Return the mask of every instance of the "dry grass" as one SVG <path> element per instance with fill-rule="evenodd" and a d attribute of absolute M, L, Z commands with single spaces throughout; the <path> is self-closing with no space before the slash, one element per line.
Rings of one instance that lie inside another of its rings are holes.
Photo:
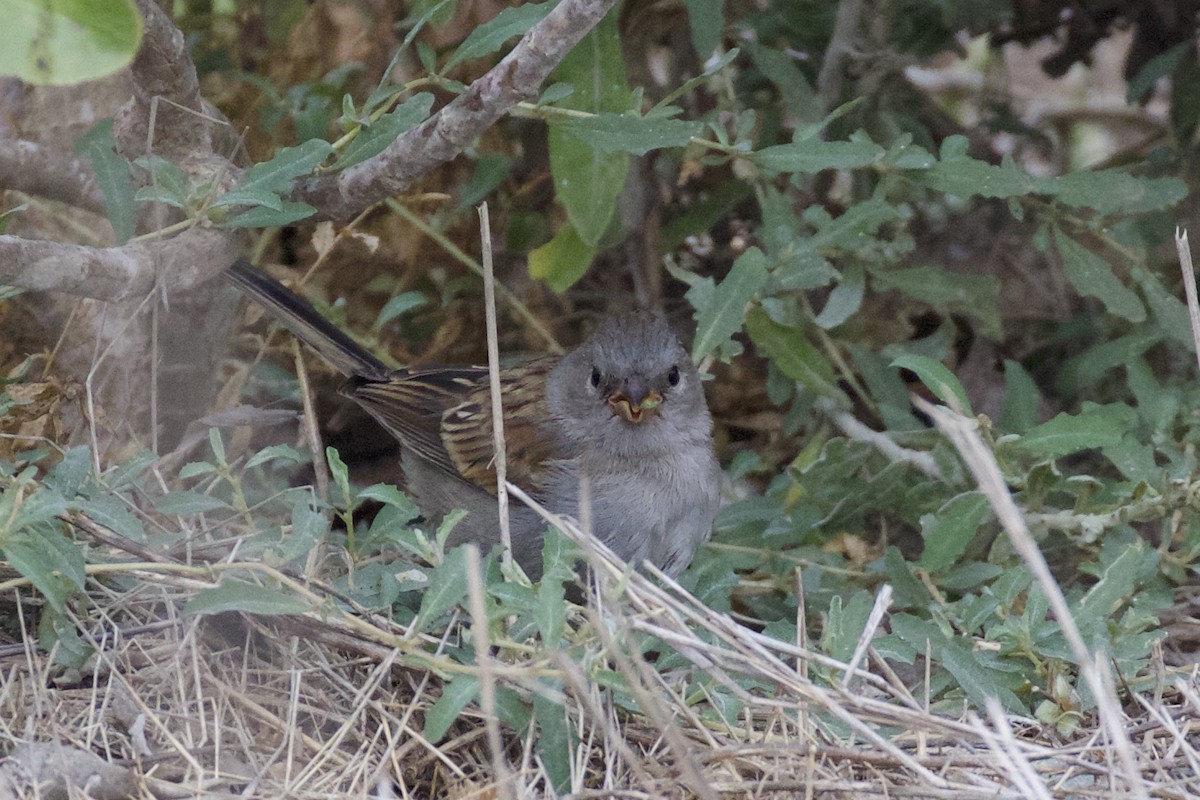
<path fill-rule="evenodd" d="M 1068 742 L 1026 719 L 932 713 L 871 650 L 858 670 L 743 627 L 671 583 L 625 572 L 605 554 L 590 553 L 595 573 L 592 603 L 573 612 L 570 653 L 517 647 L 490 634 L 493 657 L 466 667 L 439 653 L 445 643 L 486 630 L 466 611 L 441 642 L 409 633 L 387 619 L 347 607 L 320 585 L 296 586 L 315 610 L 292 617 L 184 616 L 183 602 L 217 578 L 198 569 L 144 563 L 91 583 L 89 615 L 78 621 L 97 651 L 82 673 L 63 672 L 30 639 L 0 648 L 0 748 L 12 754 L 0 777 L 0 797 L 22 796 L 10 783 L 30 770 L 93 779 L 93 796 L 179 797 L 183 796 L 308 797 L 364 796 L 520 798 L 554 796 L 532 744 L 485 715 L 489 688 L 508 687 L 527 697 L 552 676 L 563 688 L 560 700 L 578 740 L 572 763 L 571 796 L 582 798 L 877 797 L 934 798 L 1121 797 L 1185 798 L 1200 796 L 1200 761 L 1196 754 L 1200 693 L 1195 673 L 1160 672 L 1158 690 L 1125 702 L 1123 724 L 1135 749 L 1136 774 L 1125 770 L 1100 726 L 1090 718 Z M 722 720 L 684 673 L 663 673 L 637 654 L 641 635 L 656 636 L 746 704 L 737 718 Z M 438 745 L 422 738 L 423 718 L 450 675 L 475 672 L 486 691 Z M 595 680 L 601 668 L 618 672 L 626 687 L 622 703 Z M 260 564 L 224 564 L 222 570 L 266 571 Z M 29 597 L 22 592 L 13 610 L 29 614 Z M 103 776 L 103 761 L 122 768 Z"/>

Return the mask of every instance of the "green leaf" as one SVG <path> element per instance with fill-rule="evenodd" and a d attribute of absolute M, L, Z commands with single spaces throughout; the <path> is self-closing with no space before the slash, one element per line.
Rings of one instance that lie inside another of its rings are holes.
<path fill-rule="evenodd" d="M 185 607 L 185 614 L 206 615 L 235 611 L 267 616 L 301 614 L 309 609 L 309 604 L 291 592 L 282 588 L 254 584 L 240 580 L 225 578 L 218 586 L 202 590 L 189 600 Z"/>
<path fill-rule="evenodd" d="M 571 780 L 571 760 L 574 752 L 575 738 L 566 717 L 565 708 L 553 696 L 561 696 L 561 685 L 555 683 L 551 686 L 545 686 L 534 694 L 533 702 L 534 712 L 539 728 L 536 749 L 556 792 L 561 794 L 569 791 Z M 543 679 L 542 683 L 547 684 L 547 680 Z"/>
<path fill-rule="evenodd" d="M 178 208 L 186 208 L 192 190 L 188 177 L 177 165 L 157 155 L 150 155 L 137 158 L 135 164 L 150 173 L 151 185 L 139 189 L 135 195 L 138 202 L 163 202 Z"/>
<path fill-rule="evenodd" d="M 147 451 L 140 451 L 113 468 L 105 476 L 105 484 L 112 489 L 119 489 L 134 483 L 143 473 L 157 462 L 158 458 L 154 453 Z"/>
<path fill-rule="evenodd" d="M 203 513 L 214 510 L 230 508 L 226 502 L 216 497 L 198 492 L 184 490 L 169 493 L 157 498 L 154 502 L 155 509 L 160 513 L 171 516 L 184 516 Z"/>
<path fill-rule="evenodd" d="M 1134 176 L 1120 169 L 1096 171 L 1082 170 L 1046 179 L 1038 185 L 1038 190 L 1053 195 L 1061 202 L 1069 206 L 1091 208 L 1103 214 L 1137 214 L 1172 207 L 1189 194 L 1186 184 L 1177 178 L 1146 178 Z"/>
<path fill-rule="evenodd" d="M 529 253 L 527 261 L 530 276 L 544 282 L 553 290 L 557 292 L 566 291 L 583 276 L 595 255 L 595 249 L 584 242 L 574 227 L 566 223 L 550 241 Z"/>
<path fill-rule="evenodd" d="M 394 508 L 406 515 L 408 520 L 414 519 L 420 515 L 420 511 L 411 499 L 394 485 L 380 483 L 365 488 L 358 494 L 359 500 L 372 500 Z"/>
<path fill-rule="evenodd" d="M 799 382 L 815 394 L 830 397 L 838 397 L 842 394 L 836 385 L 833 368 L 823 354 L 810 343 L 801 330 L 781 325 L 771 320 L 766 311 L 760 308 L 754 308 L 746 316 L 745 329 L 758 349 L 775 363 L 780 370 L 790 378 Z"/>
<path fill-rule="evenodd" d="M 557 647 L 561 643 L 566 626 L 566 615 L 567 607 L 563 582 L 573 577 L 572 565 L 577 554 L 570 541 L 557 530 L 551 529 L 546 534 L 543 545 L 543 555 L 544 574 L 538 589 L 535 617 L 544 647 Z"/>
<path fill-rule="evenodd" d="M 936 267 L 927 265 L 904 269 L 871 271 L 876 287 L 896 290 L 939 309 L 959 309 L 973 316 L 981 322 L 987 335 L 998 337 L 1001 333 L 1001 323 L 998 305 L 1000 282 L 996 276 L 953 272 Z"/>
<path fill-rule="evenodd" d="M 408 291 L 392 297 L 388 301 L 381 310 L 374 324 L 375 329 L 381 328 L 389 322 L 409 311 L 423 306 L 428 303 L 428 299 L 422 291 Z"/>
<path fill-rule="evenodd" d="M 564 131 L 602 153 L 626 152 L 641 156 L 652 150 L 671 147 L 683 147 L 703 132 L 703 123 L 680 120 L 641 117 L 633 113 L 618 114 L 612 113 L 602 113 L 588 119 L 572 119 L 555 123 L 554 127 Z"/>
<path fill-rule="evenodd" d="M 950 136 L 943 142 L 939 161 L 926 169 L 906 171 L 909 178 L 937 190 L 966 199 L 978 194 L 985 197 L 1004 198 L 1031 194 L 1037 181 L 1006 158 L 1002 166 L 996 166 L 967 156 L 968 142 L 964 136 Z"/>
<path fill-rule="evenodd" d="M 766 256 L 757 248 L 751 247 L 738 257 L 727 275 L 714 289 L 707 303 L 696 312 L 697 328 L 692 350 L 693 360 L 699 363 L 734 334 L 741 330 L 745 318 L 747 304 L 754 299 L 765 284 L 768 277 Z"/>
<path fill-rule="evenodd" d="M 1048 458 L 1054 458 L 1086 449 L 1104 447 L 1118 443 L 1126 431 L 1136 424 L 1136 412 L 1122 404 L 1099 405 L 1092 403 L 1084 403 L 1083 410 L 1077 415 L 1061 413 L 1047 422 L 1030 429 L 1019 443 L 1022 448 Z"/>
<path fill-rule="evenodd" d="M 464 61 L 484 56 L 496 51 L 509 39 L 522 35 L 543 19 L 555 5 L 552 1 L 541 3 L 528 3 L 512 8 L 506 8 L 486 23 L 475 28 L 470 32 L 447 62 L 442 72 L 447 73 L 455 66 Z"/>
<path fill-rule="evenodd" d="M 281 444 L 266 447 L 253 455 L 246 462 L 245 469 L 250 469 L 272 461 L 280 460 L 300 464 L 308 463 L 311 459 L 311 453 L 288 445 Z"/>
<path fill-rule="evenodd" d="M 830 294 L 825 305 L 815 319 L 816 324 L 824 329 L 832 329 L 842 324 L 857 312 L 862 304 L 865 291 L 865 274 L 861 267 L 852 264 L 843 274 L 841 278 Z"/>
<path fill-rule="evenodd" d="M 16 519 L 6 520 L 13 529 L 31 528 L 40 524 L 54 521 L 60 515 L 66 512 L 68 505 L 65 498 L 56 491 L 50 488 L 44 488 L 27 495 L 21 504 Z"/>
<path fill-rule="evenodd" d="M 91 160 L 97 182 L 105 199 L 106 212 L 118 244 L 124 244 L 134 234 L 136 201 L 129 163 L 117 153 L 112 118 L 107 118 L 98 122 L 77 141 L 76 153 Z"/>
<path fill-rule="evenodd" d="M 473 675 L 460 674 L 444 685 L 441 697 L 426 711 L 423 735 L 432 744 L 438 744 L 446 734 L 450 727 L 458 718 L 467 705 L 476 699 L 479 693 L 479 679 Z"/>
<path fill-rule="evenodd" d="M 78 494 L 91 475 L 92 465 L 90 450 L 87 446 L 77 446 L 69 449 L 64 453 L 62 459 L 46 476 L 43 481 L 46 486 L 54 489 L 65 498 L 72 498 Z"/>
<path fill-rule="evenodd" d="M 1068 279 L 1081 295 L 1096 297 L 1102 301 L 1109 312 L 1136 323 L 1146 321 L 1146 310 L 1137 294 L 1118 279 L 1105 261 L 1057 228 L 1054 237 L 1055 245 L 1063 260 L 1064 271 Z"/>
<path fill-rule="evenodd" d="M 915 373 L 924 385 L 932 391 L 939 400 L 963 414 L 969 416 L 973 413 L 964 389 L 954 374 L 940 362 L 927 356 L 904 354 L 891 361 L 891 366 L 909 370 Z"/>
<path fill-rule="evenodd" d="M 809 124 L 818 122 L 821 105 L 812 86 L 799 67 L 799 60 L 782 48 L 762 44 L 752 41 L 744 41 L 740 43 L 764 77 L 774 84 L 788 113 L 802 123 Z"/>
<path fill-rule="evenodd" d="M 78 511 L 84 514 L 97 523 L 127 538 L 137 542 L 145 542 L 147 537 L 141 521 L 129 511 L 129 506 L 121 500 L 119 495 L 111 494 L 102 494 L 95 497 L 90 497 L 78 500 L 75 505 Z"/>
<path fill-rule="evenodd" d="M 295 147 L 283 148 L 269 161 L 257 163 L 248 169 L 238 187 L 214 201 L 214 206 L 244 204 L 243 197 L 260 197 L 259 193 L 275 194 L 287 191 L 296 178 L 307 175 L 333 152 L 332 146 L 322 139 L 310 139 Z"/>
<path fill-rule="evenodd" d="M 724 23 L 723 12 L 724 0 L 684 0 L 693 47 L 700 60 L 705 61 L 720 47 Z"/>
<path fill-rule="evenodd" d="M 233 228 L 241 227 L 252 228 L 268 228 L 285 226 L 313 215 L 317 209 L 306 203 L 287 201 L 282 201 L 278 210 L 263 206 L 253 208 L 219 224 L 220 227 Z"/>
<path fill-rule="evenodd" d="M 403 133 L 421 122 L 429 115 L 434 99 L 433 94 L 425 92 L 412 97 L 368 126 L 360 129 L 358 135 L 342 150 L 332 169 L 341 169 L 364 161 L 378 154 L 384 150 Z"/>
<path fill-rule="evenodd" d="M 813 138 L 780 145 L 770 146 L 747 156 L 762 168 L 770 171 L 790 173 L 814 173 L 827 169 L 851 169 L 863 167 L 877 162 L 884 156 L 884 150 L 875 143 L 868 141 L 829 141 Z"/>
<path fill-rule="evenodd" d="M 1004 363 L 1005 377 L 1005 387 L 999 420 L 1000 428 L 1006 432 L 1024 433 L 1036 425 L 1039 417 L 1040 394 L 1035 382 L 1018 362 L 1006 358 Z"/>
<path fill-rule="evenodd" d="M 467 596 L 468 582 L 465 547 L 456 547 L 448 553 L 444 562 L 435 569 L 430 576 L 429 585 L 422 598 L 418 616 L 419 627 L 428 624 L 459 603 Z"/>
<path fill-rule="evenodd" d="M 143 25 L 133 0 L 7 0 L 4 10 L 4 24 L 0 26 L 0 75 L 11 75 L 33 85 L 71 84 L 103 78 L 129 65 L 139 49 Z"/>
<path fill-rule="evenodd" d="M 821 643 L 823 651 L 830 656 L 839 660 L 846 661 L 851 657 L 858 641 L 865 629 L 873 604 L 873 596 L 862 590 L 857 590 L 847 600 L 838 595 L 831 599 Z"/>
<path fill-rule="evenodd" d="M 1190 41 L 1183 41 L 1178 44 L 1160 53 L 1148 61 L 1127 84 L 1127 104 L 1134 105 L 1140 102 L 1143 98 L 1161 78 L 1173 73 L 1178 67 L 1190 50 L 1195 49 Z"/>
<path fill-rule="evenodd" d="M 548 134 L 551 171 L 556 194 L 580 239 L 590 247 L 597 246 L 613 218 L 616 200 L 622 190 L 629 165 L 629 155 L 604 153 L 581 141 L 558 126 L 551 126 Z M 571 86 L 575 91 L 561 102 L 561 107 L 594 113 L 627 111 L 632 105 L 632 95 L 628 88 L 624 58 L 621 48 L 616 14 L 609 14 L 564 58 L 554 73 L 554 79 Z"/>
<path fill-rule="evenodd" d="M 950 499 L 934 514 L 923 515 L 920 520 L 924 542 L 924 548 L 918 563 L 931 572 L 939 572 L 953 565 L 965 551 L 989 513 L 989 507 L 986 499 L 980 492 L 967 492 Z"/>
<path fill-rule="evenodd" d="M 1153 576 L 1158 569 L 1159 552 L 1147 545 L 1146 540 L 1136 539 L 1128 544 L 1106 568 L 1098 580 L 1079 601 L 1079 608 L 1073 612 L 1081 618 L 1108 619 L 1122 607 L 1133 601 L 1135 590 L 1142 581 Z"/>
<path fill-rule="evenodd" d="M 56 612 L 63 613 L 68 599 L 74 590 L 82 590 L 85 578 L 84 556 L 78 545 L 65 537 L 54 526 L 40 525 L 35 528 L 17 532 L 7 538 L 0 550 L 5 560 L 34 586 L 41 593 Z"/>
<path fill-rule="evenodd" d="M 986 707 L 986 700 L 989 696 L 997 699 L 1008 713 L 1023 714 L 1027 712 L 1025 706 L 1013 692 L 999 683 L 1000 675 L 982 665 L 976 655 L 968 645 L 952 639 L 943 639 L 941 646 L 937 651 L 941 657 L 941 663 L 954 677 L 958 685 L 977 708 L 982 709 Z"/>

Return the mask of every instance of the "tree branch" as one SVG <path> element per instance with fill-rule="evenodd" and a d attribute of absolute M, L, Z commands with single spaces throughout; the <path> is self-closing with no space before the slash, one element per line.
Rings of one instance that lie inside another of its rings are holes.
<path fill-rule="evenodd" d="M 114 134 L 124 155 L 131 159 L 152 152 L 176 160 L 217 155 L 230 155 L 234 139 L 231 128 L 225 116 L 202 96 L 196 70 L 188 52 L 183 34 L 153 0 L 136 0 L 144 21 L 143 41 L 131 68 L 134 85 L 134 97 L 115 115 Z"/>
<path fill-rule="evenodd" d="M 56 148 L 26 140 L 0 139 L 0 174 L 3 178 L 4 188 L 64 202 L 97 213 L 104 213 L 103 197 L 86 162 Z"/>
<path fill-rule="evenodd" d="M 241 247 L 240 239 L 229 232 L 197 227 L 185 231 L 170 239 L 134 242 L 120 247 L 100 248 L 4 235 L 0 235 L 0 283 L 32 290 L 48 290 L 113 302 L 142 297 L 158 283 L 175 290 L 187 290 L 208 281 L 238 257 Z"/>
<path fill-rule="evenodd" d="M 498 65 L 471 84 L 468 90 L 417 127 L 400 136 L 383 152 L 338 174 L 309 179 L 300 183 L 292 197 L 315 206 L 324 217 L 346 218 L 402 190 L 437 165 L 453 159 L 478 136 L 516 104 L 533 98 L 553 68 L 613 7 L 617 0 L 565 0 L 529 31 Z"/>

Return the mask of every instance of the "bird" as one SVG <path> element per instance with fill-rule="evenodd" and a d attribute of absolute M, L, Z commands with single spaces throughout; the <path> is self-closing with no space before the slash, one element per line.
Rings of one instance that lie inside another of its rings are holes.
<path fill-rule="evenodd" d="M 710 534 L 719 505 L 721 472 L 714 450 L 711 420 L 697 368 L 661 314 L 632 310 L 605 317 L 582 344 L 566 355 L 541 357 L 500 369 L 507 477 L 555 514 L 590 520 L 590 534 L 637 568 L 647 561 L 671 577 L 681 573 Z M 306 301 L 250 262 L 238 259 L 225 273 L 228 280 L 347 378 L 342 390 L 399 441 L 405 489 L 428 518 L 437 519 L 458 508 L 467 512 L 447 538 L 449 547 L 472 541 L 486 551 L 500 543 L 490 390 L 486 366 L 390 368 L 320 314 Z M 515 505 L 510 509 L 511 555 L 533 581 L 540 578 L 542 541 L 546 523 L 530 508 Z"/>

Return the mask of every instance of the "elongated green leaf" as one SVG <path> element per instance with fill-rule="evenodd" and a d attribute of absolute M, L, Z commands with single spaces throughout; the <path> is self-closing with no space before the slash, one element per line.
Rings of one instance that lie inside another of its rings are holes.
<path fill-rule="evenodd" d="M 813 393 L 824 396 L 840 396 L 841 392 L 836 386 L 833 368 L 823 354 L 810 343 L 801 330 L 784 326 L 772 321 L 766 311 L 756 307 L 747 314 L 745 328 L 758 349 L 770 358 L 785 375 L 801 383 Z"/>
<path fill-rule="evenodd" d="M 628 154 L 602 152 L 556 126 L 551 126 L 549 132 L 550 165 L 556 193 L 580 239 L 591 248 L 597 245 L 613 219 L 616 200 L 622 190 L 629 165 Z M 572 87 L 573 93 L 561 101 L 560 106 L 597 114 L 630 110 L 633 97 L 628 87 L 624 57 L 621 50 L 616 15 L 609 14 L 565 57 L 554 73 L 554 79 Z"/>
<path fill-rule="evenodd" d="M 1070 206 L 1090 208 L 1104 214 L 1134 214 L 1172 207 L 1188 195 L 1187 185 L 1177 178 L 1149 178 L 1134 176 L 1120 169 L 1095 171 L 1082 170 L 1043 180 L 1041 188 L 1052 194 L 1061 202 Z"/>
<path fill-rule="evenodd" d="M 819 121 L 821 105 L 812 86 L 800 69 L 798 59 L 784 49 L 765 45 L 754 41 L 746 41 L 741 44 L 758 69 L 776 88 L 785 107 L 790 115 L 804 123 L 812 124 Z"/>
<path fill-rule="evenodd" d="M 1063 260 L 1064 271 L 1068 279 L 1080 294 L 1099 298 L 1110 312 L 1133 322 L 1143 322 L 1146 318 L 1146 310 L 1139 297 L 1113 274 L 1111 267 L 1101 258 L 1056 228 L 1054 237 L 1055 245 Z"/>
<path fill-rule="evenodd" d="M 1120 404 L 1100 405 L 1085 403 L 1082 411 L 1076 415 L 1061 413 L 1052 419 L 1029 430 L 1019 443 L 1022 448 L 1046 457 L 1054 458 L 1085 449 L 1104 447 L 1118 443 L 1125 432 L 1135 425 L 1137 420 L 1136 413 L 1127 406 Z"/>
<path fill-rule="evenodd" d="M 34 85 L 70 84 L 102 78 L 130 64 L 140 47 L 143 25 L 134 0 L 5 0 L 3 22 L 0 26 L 0 75 L 12 75 Z"/>
<path fill-rule="evenodd" d="M 1023 433 L 1036 426 L 1039 414 L 1040 394 L 1035 382 L 1018 362 L 1006 359 L 1004 363 L 1005 369 L 1005 387 L 999 420 L 1000 427 L 1006 432 Z"/>
<path fill-rule="evenodd" d="M 175 491 L 157 498 L 154 503 L 156 510 L 163 514 L 174 516 L 186 516 L 229 507 L 227 503 L 217 497 L 193 491 Z"/>
<path fill-rule="evenodd" d="M 596 250 L 584 242 L 573 226 L 568 224 L 563 226 L 549 242 L 530 252 L 527 263 L 530 276 L 543 281 L 554 291 L 561 292 L 566 290 L 581 278 L 594 258 Z"/>
<path fill-rule="evenodd" d="M 808 139 L 787 144 L 767 147 L 752 154 L 751 159 L 761 167 L 775 172 L 798 173 L 813 173 L 828 169 L 850 169 L 863 167 L 878 162 L 884 154 L 883 148 L 871 142 L 826 141 L 818 139 Z"/>
<path fill-rule="evenodd" d="M 961 383 L 953 373 L 942 364 L 934 359 L 925 356 L 905 354 L 893 360 L 890 366 L 911 370 L 938 399 L 965 415 L 971 416 L 971 407 Z"/>
<path fill-rule="evenodd" d="M 720 45 L 724 22 L 723 13 L 724 0 L 684 0 L 687 12 L 692 44 L 701 61 L 706 60 Z"/>
<path fill-rule="evenodd" d="M 240 185 L 232 192 L 218 199 L 213 205 L 231 205 L 243 203 L 237 197 L 252 196 L 257 192 L 270 193 L 280 193 L 286 191 L 294 179 L 308 174 L 332 152 L 332 146 L 322 139 L 310 139 L 295 147 L 282 148 L 272 159 L 254 165 L 247 170 Z M 225 200 L 226 196 L 234 196 L 233 202 Z"/>
<path fill-rule="evenodd" d="M 539 756 L 556 791 L 564 794 L 570 787 L 571 769 L 571 758 L 574 751 L 574 737 L 571 727 L 567 724 L 566 714 L 561 704 L 546 693 L 540 691 L 534 694 L 533 707 L 539 730 L 536 747 Z M 556 682 L 551 686 L 552 694 L 561 694 L 561 685 Z"/>
<path fill-rule="evenodd" d="M 1036 180 L 1018 167 L 1010 160 L 1006 160 L 1002 166 L 996 166 L 970 157 L 967 153 L 968 140 L 960 136 L 952 136 L 943 141 L 939 161 L 926 169 L 908 171 L 908 177 L 937 190 L 965 198 L 978 194 L 985 197 L 1004 198 L 1028 194 L 1034 191 Z"/>
<path fill-rule="evenodd" d="M 466 569 L 466 555 L 464 547 L 458 547 L 448 553 L 444 562 L 431 574 L 428 588 L 423 595 L 418 617 L 422 624 L 427 624 L 460 602 L 466 597 L 468 589 L 468 579 Z"/>
<path fill-rule="evenodd" d="M 115 140 L 113 136 L 113 119 L 107 118 L 97 123 L 78 140 L 76 147 L 77 153 L 90 159 L 97 182 L 105 199 L 106 212 L 118 244 L 124 244 L 134 233 L 136 200 L 128 162 L 117 153 Z"/>
<path fill-rule="evenodd" d="M 636 155 L 643 155 L 651 150 L 672 147 L 682 147 L 704 130 L 701 123 L 682 120 L 641 117 L 631 113 L 621 114 L 603 113 L 591 118 L 568 120 L 561 123 L 556 123 L 555 127 L 565 131 L 602 153 L 627 152 Z"/>
<path fill-rule="evenodd" d="M 512 8 L 505 9 L 490 20 L 471 31 L 445 65 L 443 72 L 447 72 L 461 62 L 487 55 L 499 49 L 505 42 L 514 37 L 522 35 L 544 18 L 555 5 L 552 1 L 541 3 L 528 3 Z"/>
<path fill-rule="evenodd" d="M 815 320 L 816 324 L 825 329 L 832 329 L 842 324 L 857 312 L 861 307 L 865 292 L 865 274 L 861 267 L 853 265 L 846 270 L 828 298 L 825 305 Z"/>
<path fill-rule="evenodd" d="M 757 248 L 752 247 L 738 257 L 728 274 L 715 288 L 710 299 L 697 313 L 697 329 L 693 347 L 693 360 L 700 362 L 741 329 L 745 318 L 747 304 L 760 292 L 768 277 L 766 256 Z"/>
<path fill-rule="evenodd" d="M 218 586 L 202 590 L 189 600 L 185 607 L 185 614 L 205 615 L 236 611 L 267 616 L 300 614 L 308 610 L 309 604 L 292 593 L 282 588 L 258 585 L 239 580 L 225 579 Z"/>
<path fill-rule="evenodd" d="M 302 202 L 282 201 L 278 210 L 263 206 L 258 206 L 240 214 L 222 223 L 219 227 L 243 227 L 264 228 L 285 226 L 313 215 L 316 209 L 310 205 Z"/>
<path fill-rule="evenodd" d="M 82 590 L 85 578 L 84 556 L 78 545 L 65 537 L 52 525 L 40 525 L 8 535 L 0 552 L 6 561 L 33 585 L 46 599 L 55 610 L 61 613 L 65 610 L 65 603 L 74 590 Z"/>
<path fill-rule="evenodd" d="M 362 162 L 380 153 L 400 135 L 425 119 L 431 110 L 434 98 L 432 94 L 426 92 L 415 95 L 365 128 L 361 129 L 358 134 L 341 153 L 332 168 L 340 169 Z"/>
<path fill-rule="evenodd" d="M 1025 706 L 1011 690 L 999 682 L 1000 674 L 982 665 L 977 655 L 970 650 L 969 645 L 950 639 L 944 641 L 940 649 L 941 663 L 954 677 L 958 685 L 977 708 L 984 708 L 988 697 L 995 697 L 1008 712 L 1014 714 L 1025 713 Z"/>
<path fill-rule="evenodd" d="M 441 741 L 449 729 L 469 703 L 475 700 L 479 692 L 479 682 L 477 677 L 465 674 L 456 676 L 444 686 L 441 697 L 426 711 L 423 735 L 428 741 L 435 744 Z"/>
<path fill-rule="evenodd" d="M 1143 540 L 1137 539 L 1126 545 L 1104 569 L 1099 579 L 1078 602 L 1077 615 L 1094 619 L 1107 620 L 1124 605 L 1130 603 L 1135 590 L 1139 583 L 1153 576 L 1159 560 L 1159 553 Z"/>
<path fill-rule="evenodd" d="M 963 554 L 988 514 L 989 507 L 986 499 L 980 492 L 967 492 L 950 499 L 936 513 L 922 516 L 920 520 L 924 542 L 924 548 L 918 563 L 931 572 L 937 572 L 948 568 Z"/>
<path fill-rule="evenodd" d="M 1001 323 L 998 305 L 1000 282 L 996 276 L 953 272 L 929 265 L 896 270 L 877 270 L 872 272 L 873 283 L 878 287 L 894 289 L 937 308 L 959 309 L 973 316 L 983 323 L 986 334 L 998 337 L 1001 333 Z"/>

